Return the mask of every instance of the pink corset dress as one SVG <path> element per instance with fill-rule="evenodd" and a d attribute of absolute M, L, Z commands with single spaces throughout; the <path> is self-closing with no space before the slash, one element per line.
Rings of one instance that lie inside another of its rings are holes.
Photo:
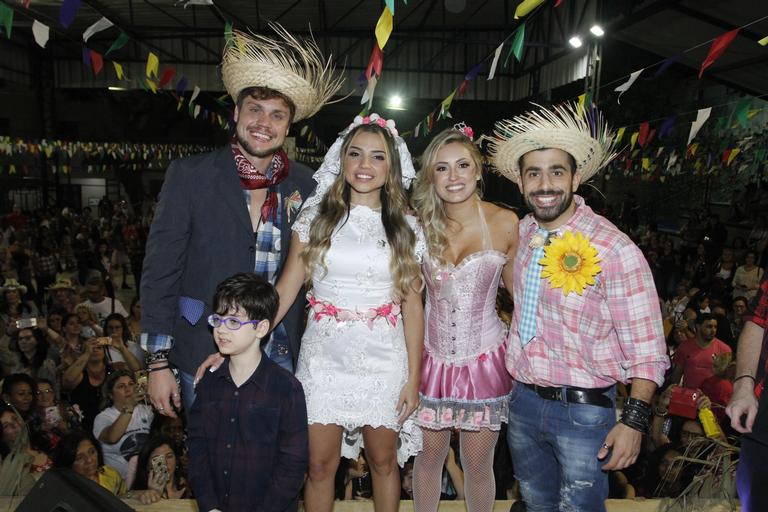
<path fill-rule="evenodd" d="M 420 391 L 421 401 L 416 420 L 421 427 L 431 429 L 458 428 L 464 430 L 499 429 L 502 422 L 507 422 L 508 395 L 512 387 L 512 380 L 505 367 L 505 346 L 506 328 L 496 313 L 496 296 L 502 269 L 508 259 L 504 253 L 491 249 L 486 237 L 486 249 L 469 255 L 456 266 L 451 264 L 437 269 L 426 256 L 422 266 L 427 288 L 425 319 L 426 326 Z"/>

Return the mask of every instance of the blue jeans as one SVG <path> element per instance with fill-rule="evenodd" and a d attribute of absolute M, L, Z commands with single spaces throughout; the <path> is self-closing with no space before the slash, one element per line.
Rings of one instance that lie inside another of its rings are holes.
<path fill-rule="evenodd" d="M 616 422 L 614 409 L 590 405 L 577 404 L 542 399 L 532 390 L 516 382 L 510 396 L 509 420 L 507 437 L 516 478 L 520 483 L 520 490 L 529 512 L 581 512 L 606 511 L 604 502 L 608 495 L 608 476 L 600 468 L 605 462 L 597 459 L 597 454 L 605 438 Z"/>

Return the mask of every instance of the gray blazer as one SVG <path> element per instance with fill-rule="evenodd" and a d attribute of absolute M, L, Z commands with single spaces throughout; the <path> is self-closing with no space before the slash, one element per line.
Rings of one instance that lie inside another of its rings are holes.
<path fill-rule="evenodd" d="M 175 365 L 187 373 L 193 373 L 206 357 L 217 350 L 206 320 L 211 311 L 211 304 L 217 284 L 235 273 L 254 271 L 255 244 L 252 226 L 230 148 L 226 147 L 213 152 L 174 161 L 168 168 L 147 242 L 140 293 L 142 308 L 141 329 L 143 333 L 172 335 L 175 340 L 169 359 Z M 311 169 L 291 160 L 288 177 L 277 186 L 283 198 L 283 223 L 281 231 L 281 250 L 278 276 L 287 256 L 293 222 L 298 214 L 297 210 L 286 216 L 286 198 L 298 190 L 303 204 L 315 187 Z M 304 293 L 300 292 L 283 321 L 289 338 L 293 360 L 297 360 L 303 326 Z M 181 316 L 178 304 L 183 297 L 202 302 L 205 307 L 194 322 Z"/>

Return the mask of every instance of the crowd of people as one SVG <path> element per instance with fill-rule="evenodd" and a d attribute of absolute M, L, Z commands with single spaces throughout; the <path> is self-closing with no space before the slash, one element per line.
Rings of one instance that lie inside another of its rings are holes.
<path fill-rule="evenodd" d="M 66 467 L 119 495 L 147 501 L 195 497 L 202 510 L 291 509 L 301 493 L 309 510 L 330 510 L 335 499 L 373 499 L 380 510 L 395 510 L 400 499 L 414 499 L 418 510 L 436 510 L 440 499 L 465 499 L 470 511 L 490 510 L 495 499 L 517 498 L 531 510 L 600 509 L 604 498 L 677 497 L 707 465 L 689 460 L 714 456 L 708 438 L 735 442 L 739 434 L 726 413 L 736 382 L 757 384 L 763 377 L 735 367 L 741 331 L 760 321 L 768 231 L 756 224 L 747 237 L 734 236 L 716 215 L 694 216 L 681 234 L 660 234 L 650 224 L 623 226 L 628 235 L 594 212 L 575 191 L 612 158 L 612 138 L 599 116 L 572 107 L 541 111 L 503 124 L 490 156 L 495 170 L 518 185 L 531 214 L 524 217 L 480 199 L 484 161 L 466 124 L 437 134 L 420 158 L 420 173 L 393 123 L 375 115 L 357 118 L 338 136 L 315 175 L 279 150 L 292 122 L 312 115 L 338 90 L 339 82 L 321 56 L 303 62 L 316 79 L 299 81 L 312 95 L 274 90 L 269 73 L 248 74 L 251 66 L 277 66 L 274 75 L 298 73 L 245 48 L 265 42 L 237 32 L 224 57 L 224 83 L 236 103 L 236 134 L 230 147 L 172 164 L 153 216 L 136 217 L 124 202 L 101 201 L 97 210 L 11 211 L 0 220 L 0 361 L 3 370 L 0 453 L 0 495 L 23 494 L 50 467 Z M 286 35 L 270 49 L 296 42 Z"/>

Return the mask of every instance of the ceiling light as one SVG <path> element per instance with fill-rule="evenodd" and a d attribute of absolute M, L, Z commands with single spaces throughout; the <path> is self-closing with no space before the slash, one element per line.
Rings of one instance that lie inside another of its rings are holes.
<path fill-rule="evenodd" d="M 578 48 L 582 46 L 582 40 L 577 36 L 573 36 L 573 37 L 569 39 L 569 44 L 574 48 Z"/>
<path fill-rule="evenodd" d="M 594 36 L 598 37 L 602 37 L 605 33 L 603 29 L 598 25 L 593 25 L 590 29 L 590 31 Z"/>
<path fill-rule="evenodd" d="M 116 86 L 109 86 L 108 89 L 110 91 L 124 91 L 128 90 L 124 87 Z"/>
<path fill-rule="evenodd" d="M 390 97 L 387 106 L 388 109 L 397 110 L 404 110 L 402 97 L 396 94 Z"/>

